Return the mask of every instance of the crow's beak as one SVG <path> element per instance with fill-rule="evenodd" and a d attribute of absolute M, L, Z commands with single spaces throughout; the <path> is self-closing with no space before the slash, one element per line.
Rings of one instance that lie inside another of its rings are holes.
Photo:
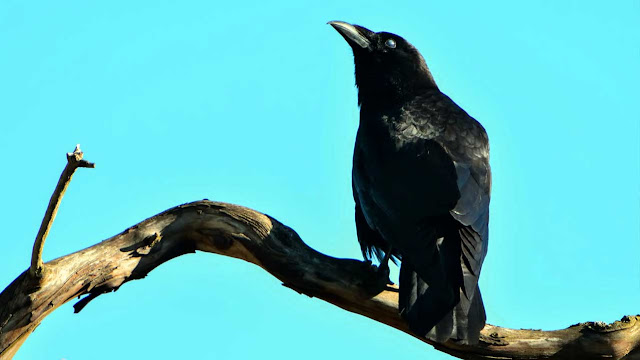
<path fill-rule="evenodd" d="M 364 49 L 369 49 L 371 44 L 369 37 L 373 32 L 363 27 L 356 25 L 355 26 L 345 22 L 339 21 L 332 21 L 327 22 L 338 31 L 354 50 L 358 47 Z"/>

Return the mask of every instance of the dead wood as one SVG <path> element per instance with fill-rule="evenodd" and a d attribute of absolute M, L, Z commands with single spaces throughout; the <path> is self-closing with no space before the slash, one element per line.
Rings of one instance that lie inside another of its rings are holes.
<path fill-rule="evenodd" d="M 346 310 L 363 315 L 413 336 L 399 316 L 397 310 L 398 293 L 396 288 L 388 286 L 369 263 L 351 259 L 339 259 L 322 254 L 307 246 L 293 230 L 265 214 L 240 206 L 204 200 L 175 207 L 142 222 L 113 237 L 88 248 L 46 263 L 42 278 L 31 277 L 28 270 L 22 273 L 0 295 L 0 359 L 10 359 L 31 333 L 49 313 L 70 300 L 86 295 L 74 305 L 76 313 L 99 295 L 116 290 L 126 282 L 144 277 L 157 266 L 175 257 L 199 250 L 238 258 L 260 266 L 297 292 L 322 299 Z M 442 344 L 429 343 L 439 350 L 464 359 L 640 359 L 640 316 L 626 316 L 612 324 L 584 323 L 556 331 L 518 330 L 489 325 L 484 328 L 480 344 L 473 346 L 462 346 L 452 341 Z"/>

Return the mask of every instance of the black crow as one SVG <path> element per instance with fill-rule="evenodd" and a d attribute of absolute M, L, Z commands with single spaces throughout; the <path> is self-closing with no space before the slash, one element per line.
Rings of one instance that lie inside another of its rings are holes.
<path fill-rule="evenodd" d="M 387 271 L 389 257 L 401 259 L 399 310 L 413 332 L 438 342 L 452 339 L 465 344 L 477 343 L 486 318 L 478 283 L 481 267 L 487 251 L 491 178 L 488 138 L 483 126 L 439 90 L 421 54 L 402 37 L 388 32 L 373 32 L 363 27 L 333 20 L 331 24 L 343 37 L 353 49 L 360 118 L 354 151 L 352 179 L 357 235 L 365 258 L 377 257 L 381 261 L 380 269 Z"/>

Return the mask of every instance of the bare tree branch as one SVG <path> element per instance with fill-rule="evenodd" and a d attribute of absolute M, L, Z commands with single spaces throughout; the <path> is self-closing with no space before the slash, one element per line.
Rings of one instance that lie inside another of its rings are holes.
<path fill-rule="evenodd" d="M 293 230 L 267 215 L 240 206 L 203 200 L 176 207 L 146 220 L 109 239 L 83 250 L 46 263 L 47 270 L 39 281 L 24 272 L 0 294 L 0 359 L 10 359 L 43 318 L 63 304 L 82 295 L 89 295 L 74 305 L 77 313 L 92 299 L 104 293 L 117 290 L 125 282 L 142 278 L 157 266 L 175 257 L 198 250 L 234 257 L 256 264 L 278 278 L 287 286 L 299 292 L 322 299 L 349 311 L 360 314 L 414 336 L 397 313 L 398 295 L 396 288 L 388 286 L 369 263 L 350 259 L 339 259 L 322 254 L 307 246 Z M 463 346 L 450 341 L 443 344 L 429 343 L 439 350 L 464 359 L 640 359 L 640 316 L 626 316 L 621 320 L 609 325 L 598 323 L 584 323 L 555 331 L 517 330 L 488 325 L 483 329 L 481 343 L 475 346 Z"/>
<path fill-rule="evenodd" d="M 94 168 L 96 164 L 83 160 L 83 153 L 80 149 L 80 145 L 77 144 L 73 153 L 67 153 L 67 164 L 62 173 L 49 203 L 34 244 L 29 272 L 32 277 L 38 278 L 42 278 L 43 272 L 42 254 L 45 240 L 54 221 L 61 201 L 76 169 L 80 167 L 90 168 Z"/>

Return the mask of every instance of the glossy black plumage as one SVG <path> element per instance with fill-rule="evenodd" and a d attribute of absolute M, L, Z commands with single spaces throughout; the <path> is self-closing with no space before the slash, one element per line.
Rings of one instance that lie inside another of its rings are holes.
<path fill-rule="evenodd" d="M 464 343 L 475 343 L 485 322 L 485 312 L 477 282 L 487 249 L 491 179 L 488 138 L 484 128 L 448 97 L 440 92 L 423 58 L 415 48 L 400 36 L 385 32 L 375 33 L 365 28 L 341 22 L 330 22 L 353 48 L 360 110 L 360 121 L 353 157 L 353 188 L 358 238 L 365 257 L 382 259 L 387 251 L 402 261 L 400 276 L 400 311 L 414 332 L 440 342 L 452 338 Z"/>

